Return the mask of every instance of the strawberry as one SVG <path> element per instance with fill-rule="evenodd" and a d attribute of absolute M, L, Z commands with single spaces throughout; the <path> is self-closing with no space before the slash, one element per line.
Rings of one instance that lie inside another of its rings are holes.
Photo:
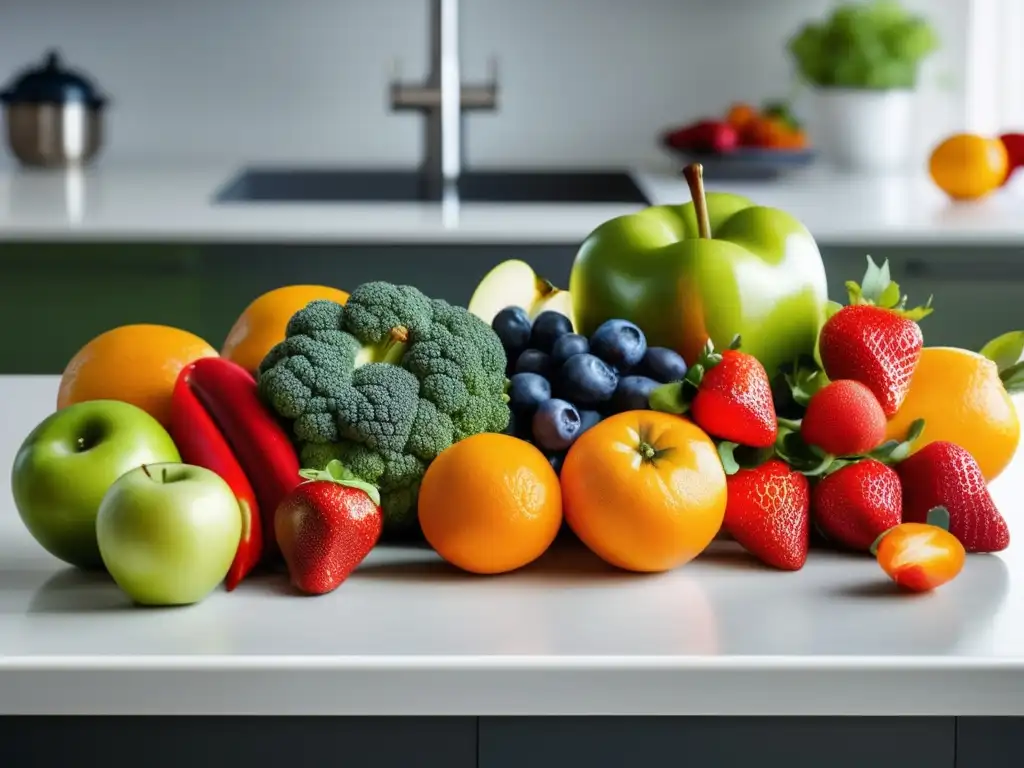
<path fill-rule="evenodd" d="M 885 441 L 886 431 L 886 417 L 876 397 L 866 385 L 854 380 L 840 379 L 828 384 L 813 395 L 808 403 L 806 412 L 801 423 L 801 436 L 808 445 L 812 445 L 833 456 L 853 456 L 865 454 L 875 449 Z"/>
<path fill-rule="evenodd" d="M 769 378 L 762 364 L 753 356 L 730 348 L 719 355 L 712 353 L 707 356 L 708 360 L 690 408 L 693 421 L 710 435 L 742 445 L 757 448 L 769 447 L 775 443 L 778 428 Z"/>
<path fill-rule="evenodd" d="M 331 461 L 325 470 L 301 470 L 300 475 L 308 481 L 298 485 L 278 506 L 275 513 L 275 533 L 293 584 L 307 594 L 324 594 L 336 589 L 365 558 L 378 541 L 383 527 L 379 490 L 374 486 L 356 479 L 337 461 Z"/>
<path fill-rule="evenodd" d="M 1006 549 L 1009 544 L 1009 530 L 1006 522 L 989 494 L 984 477 L 975 459 L 967 450 L 951 442 L 937 441 L 927 445 L 895 466 L 902 483 L 903 522 L 925 523 L 931 510 L 943 506 L 948 512 L 950 520 L 949 530 L 963 545 L 967 552 L 998 552 Z"/>
<path fill-rule="evenodd" d="M 777 459 L 771 459 L 760 466 L 739 470 L 727 478 L 727 504 L 723 526 L 742 547 L 766 564 L 783 570 L 798 570 L 803 567 L 808 553 L 810 528 L 809 523 L 810 492 L 808 479 Z"/>
<path fill-rule="evenodd" d="M 901 485 L 899 477 L 893 469 L 874 459 L 866 459 L 843 465 L 823 478 L 816 486 L 812 494 L 812 514 L 816 525 L 830 541 L 853 550 L 868 551 L 879 535 L 901 523 Z"/>
<path fill-rule="evenodd" d="M 907 296 L 901 296 L 899 285 L 891 280 L 887 261 L 880 268 L 868 256 L 868 268 L 861 286 L 851 281 L 848 285 L 850 304 L 841 308 L 826 321 L 819 338 L 819 351 L 824 370 L 831 380 L 852 379 L 863 383 L 874 393 L 887 417 L 894 416 L 904 401 L 923 346 L 923 335 L 917 321 L 931 313 L 930 301 L 923 307 L 906 310 Z"/>

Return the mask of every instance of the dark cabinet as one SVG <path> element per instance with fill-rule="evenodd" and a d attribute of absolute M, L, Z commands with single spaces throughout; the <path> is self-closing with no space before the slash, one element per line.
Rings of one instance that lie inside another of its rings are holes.
<path fill-rule="evenodd" d="M 588 718 L 481 717 L 479 733 L 479 768 L 562 768 L 575 765 L 599 768 L 728 768 L 745 765 L 783 765 L 794 768 L 954 768 L 955 718 L 796 718 L 600 717 Z"/>
<path fill-rule="evenodd" d="M 1018 768 L 1024 764 L 1024 717 L 962 717 L 957 719 L 956 768 Z"/>
<path fill-rule="evenodd" d="M 23 768 L 60 768 L 101 765 L 105 768 L 187 768 L 203 766 L 245 766 L 249 768 L 324 768 L 329 765 L 351 768 L 476 768 L 476 717 L 391 717 L 313 717 L 195 717 L 104 717 L 28 718 L 0 717 L 0 766 Z"/>

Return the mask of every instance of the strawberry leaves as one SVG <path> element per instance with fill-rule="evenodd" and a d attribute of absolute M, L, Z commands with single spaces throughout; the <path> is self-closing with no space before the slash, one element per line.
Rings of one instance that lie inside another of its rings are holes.
<path fill-rule="evenodd" d="M 868 265 L 862 282 L 848 281 L 845 284 L 850 305 L 871 305 L 891 310 L 911 320 L 919 321 L 933 312 L 931 295 L 923 306 L 907 309 L 908 296 L 902 294 L 900 287 L 891 277 L 888 261 L 884 260 L 881 265 L 876 264 L 869 254 L 867 258 Z"/>
<path fill-rule="evenodd" d="M 1006 333 L 990 341 L 980 350 L 980 354 L 995 362 L 999 370 L 1000 378 L 1007 392 L 1013 394 L 1024 392 L 1024 345 L 1024 331 L 1020 330 Z"/>
<path fill-rule="evenodd" d="M 360 490 L 366 493 L 376 506 L 380 506 L 381 502 L 379 489 L 375 486 L 359 479 L 344 466 L 341 461 L 334 459 L 329 462 L 324 469 L 301 469 L 298 474 L 307 482 L 330 482 Z"/>
<path fill-rule="evenodd" d="M 742 469 L 755 469 L 776 456 L 775 447 L 761 448 L 754 448 L 743 446 L 731 441 L 719 441 L 717 446 L 720 459 L 727 475 L 734 475 Z"/>
<path fill-rule="evenodd" d="M 810 477 L 818 477 L 830 474 L 847 465 L 865 459 L 874 459 L 886 465 L 891 465 L 899 463 L 910 455 L 914 443 L 923 433 L 925 423 L 922 418 L 911 423 L 904 441 L 889 440 L 867 453 L 850 456 L 833 456 L 812 445 L 808 445 L 801 436 L 799 423 L 787 420 L 779 420 L 780 430 L 774 453 L 795 470 Z"/>

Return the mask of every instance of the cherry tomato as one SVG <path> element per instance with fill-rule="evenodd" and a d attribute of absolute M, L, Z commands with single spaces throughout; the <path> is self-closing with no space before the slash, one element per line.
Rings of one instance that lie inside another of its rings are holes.
<path fill-rule="evenodd" d="M 876 546 L 876 557 L 880 566 L 896 584 L 911 591 L 920 592 L 932 590 L 950 581 L 958 575 L 963 567 L 966 555 L 965 549 L 958 539 L 942 527 L 923 523 L 901 523 L 882 535 Z"/>

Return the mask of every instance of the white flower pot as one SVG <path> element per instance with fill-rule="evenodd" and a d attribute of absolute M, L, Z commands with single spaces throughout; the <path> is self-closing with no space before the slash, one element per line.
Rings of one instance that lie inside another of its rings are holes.
<path fill-rule="evenodd" d="M 815 94 L 815 141 L 824 151 L 825 158 L 844 171 L 877 173 L 898 172 L 907 169 L 912 152 L 912 129 L 915 92 L 910 90 L 895 90 L 881 91 L 833 88 L 817 90 Z"/>

